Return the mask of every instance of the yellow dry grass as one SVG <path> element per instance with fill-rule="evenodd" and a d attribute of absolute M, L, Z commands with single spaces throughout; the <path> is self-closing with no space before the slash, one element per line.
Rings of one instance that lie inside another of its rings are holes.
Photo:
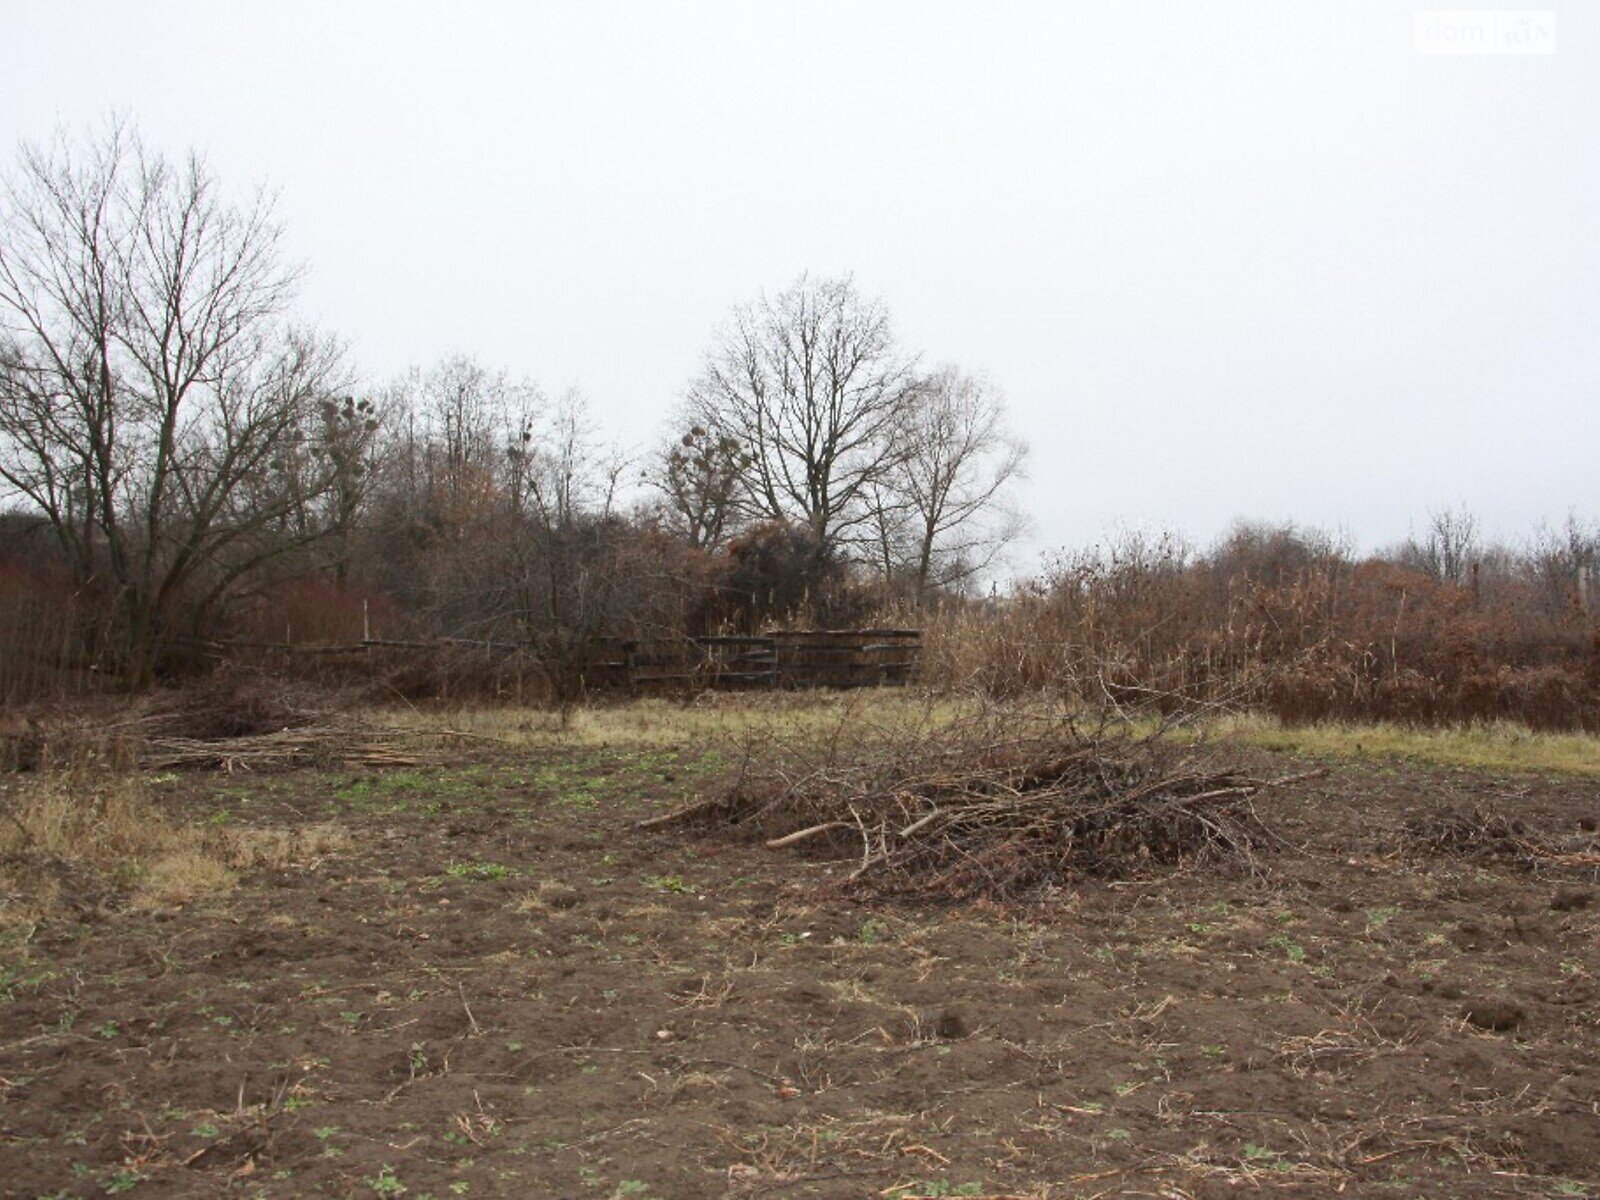
<path fill-rule="evenodd" d="M 130 906 L 146 909 L 183 904 L 231 889 L 235 879 L 227 864 L 206 846 L 203 831 L 173 823 L 152 798 L 150 780 L 136 774 L 82 764 L 71 769 L 8 777 L 0 782 L 0 926 L 35 920 L 59 912 L 65 903 L 96 893 L 126 892 Z"/>
<path fill-rule="evenodd" d="M 1394 759 L 1438 766 L 1498 772 L 1529 772 L 1600 777 L 1600 738 L 1583 734 L 1536 732 L 1509 722 L 1433 729 L 1371 724 L 1322 724 L 1288 728 L 1268 718 L 1245 715 L 1227 717 L 1206 726 L 1216 738 L 1272 750 L 1322 757 Z"/>
<path fill-rule="evenodd" d="M 518 707 L 483 707 L 382 709 L 367 714 L 374 723 L 419 734 L 445 736 L 452 733 L 518 747 L 669 747 L 764 736 L 783 737 L 826 736 L 840 727 L 907 728 L 949 722 L 979 706 L 962 698 L 932 697 L 907 687 L 795 693 L 709 693 L 688 701 L 653 698 L 579 708 L 565 721 L 552 711 Z"/>
<path fill-rule="evenodd" d="M 822 739 L 844 731 L 854 734 L 935 729 L 984 712 L 1002 724 L 1060 720 L 1064 710 L 1045 695 L 990 704 L 967 696 L 900 688 L 840 692 L 709 694 L 687 703 L 655 698 L 577 709 L 566 723 L 549 711 L 519 708 L 389 709 L 370 714 L 374 721 L 421 735 L 447 737 L 449 732 L 517 747 L 671 747 L 729 741 Z M 1541 733 L 1507 723 L 1437 729 L 1417 729 L 1391 725 L 1324 724 L 1288 728 L 1267 717 L 1231 714 L 1186 725 L 1175 736 L 1204 735 L 1213 740 L 1319 757 L 1392 759 L 1455 768 L 1600 776 L 1600 738 L 1582 734 Z M 1149 721 L 1133 721 L 1127 727 L 1141 734 L 1155 729 Z"/>

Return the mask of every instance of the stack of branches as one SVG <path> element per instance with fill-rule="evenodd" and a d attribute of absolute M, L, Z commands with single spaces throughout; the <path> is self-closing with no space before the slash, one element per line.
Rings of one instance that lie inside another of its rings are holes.
<path fill-rule="evenodd" d="M 409 739 L 403 731 L 381 730 L 354 724 L 303 727 L 258 735 L 217 739 L 153 736 L 144 739 L 139 756 L 140 766 L 155 770 L 215 768 L 230 772 L 237 770 L 279 769 L 296 766 L 338 764 L 369 767 L 415 766 L 420 761 L 402 748 Z"/>
<path fill-rule="evenodd" d="M 1565 837 L 1543 835 L 1528 828 L 1523 821 L 1475 806 L 1470 812 L 1449 811 L 1408 819 L 1403 828 L 1403 850 L 1435 856 L 1504 860 L 1530 867 L 1541 865 L 1582 868 L 1600 868 L 1600 837 L 1591 831 Z"/>
<path fill-rule="evenodd" d="M 770 849 L 800 848 L 850 854 L 849 892 L 865 897 L 899 896 L 949 900 L 1022 898 L 1078 876 L 1117 877 L 1204 861 L 1259 871 L 1255 852 L 1273 839 L 1252 804 L 1261 791 L 1322 775 L 1323 771 L 1268 780 L 1205 765 L 1196 754 L 1182 755 L 1161 739 L 1081 734 L 1069 729 L 1048 737 L 1001 738 L 976 744 L 948 731 L 931 735 L 918 752 L 879 753 L 797 772 L 778 766 L 749 770 L 723 794 L 644 823 L 650 827 L 699 820 L 756 833 Z"/>
<path fill-rule="evenodd" d="M 123 769 L 145 766 L 153 768 L 279 765 L 370 756 L 381 766 L 392 739 L 366 728 L 346 714 L 352 703 L 348 694 L 278 680 L 240 668 L 228 668 L 203 681 L 134 698 L 99 696 L 36 713 L 26 724 L 23 735 L 0 747 L 0 766 L 24 770 L 60 768 L 97 764 Z"/>

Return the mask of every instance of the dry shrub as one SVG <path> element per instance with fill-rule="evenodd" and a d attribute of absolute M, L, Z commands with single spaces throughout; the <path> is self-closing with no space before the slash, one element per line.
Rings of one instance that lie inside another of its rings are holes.
<path fill-rule="evenodd" d="M 1152 703 L 1163 710 L 1222 705 L 1261 710 L 1290 725 L 1329 721 L 1388 721 L 1421 726 L 1512 720 L 1543 731 L 1600 730 L 1600 630 L 1580 607 L 1542 604 L 1532 585 L 1505 574 L 1479 587 L 1444 582 L 1412 567 L 1381 560 L 1353 562 L 1328 547 L 1269 540 L 1266 559 L 1252 545 L 1228 545 L 1192 561 L 1174 539 L 1133 538 L 1096 556 L 1077 556 L 1009 600 L 949 606 L 927 615 L 920 677 L 938 692 L 976 689 L 997 697 L 1045 691 L 1088 705 Z"/>
<path fill-rule="evenodd" d="M 0 783 L 0 925 L 72 911 L 82 915 L 123 904 L 146 908 L 184 903 L 230 889 L 234 878 L 226 862 L 208 848 L 200 832 L 174 824 L 151 797 L 148 783 L 142 776 L 99 768 L 81 767 L 12 777 Z"/>

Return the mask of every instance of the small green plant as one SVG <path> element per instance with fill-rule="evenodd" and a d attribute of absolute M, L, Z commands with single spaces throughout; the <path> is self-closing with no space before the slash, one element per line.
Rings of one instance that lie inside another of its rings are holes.
<path fill-rule="evenodd" d="M 117 1195 L 124 1194 L 134 1189 L 145 1177 L 130 1168 L 118 1168 L 107 1177 L 104 1186 L 104 1192 L 108 1195 Z"/>
<path fill-rule="evenodd" d="M 1277 1171 L 1284 1171 L 1292 1169 L 1292 1165 L 1278 1152 L 1266 1146 L 1250 1143 L 1243 1148 L 1243 1158 L 1249 1164 Z"/>
<path fill-rule="evenodd" d="M 872 945 L 886 940 L 889 935 L 889 926 L 883 921 L 876 918 L 869 918 L 862 925 L 858 931 L 856 940 L 864 945 Z"/>
<path fill-rule="evenodd" d="M 1372 932 L 1381 929 L 1403 910 L 1398 906 L 1391 905 L 1378 907 L 1367 911 L 1367 932 Z"/>
<path fill-rule="evenodd" d="M 376 1176 L 364 1176 L 363 1182 L 375 1195 L 383 1197 L 396 1197 L 405 1194 L 408 1189 L 399 1179 L 391 1165 L 384 1164 Z"/>
<path fill-rule="evenodd" d="M 1286 935 L 1279 934 L 1267 939 L 1267 945 L 1277 949 L 1281 949 L 1290 960 L 1297 963 L 1303 963 L 1307 956 L 1305 948 L 1298 942 Z"/>
<path fill-rule="evenodd" d="M 645 885 L 659 891 L 668 892 L 675 894 L 688 894 L 695 891 L 694 887 L 677 875 L 662 875 L 660 876 L 646 876 L 642 879 Z"/>

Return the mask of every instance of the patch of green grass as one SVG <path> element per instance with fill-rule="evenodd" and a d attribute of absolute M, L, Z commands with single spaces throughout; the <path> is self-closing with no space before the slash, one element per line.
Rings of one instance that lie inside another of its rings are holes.
<path fill-rule="evenodd" d="M 55 977 L 53 972 L 43 968 L 22 963 L 0 964 L 0 1004 L 12 1003 L 24 994 L 33 991 Z"/>
<path fill-rule="evenodd" d="M 335 807 L 372 815 L 411 815 L 434 816 L 457 804 L 474 801 L 483 796 L 487 779 L 481 767 L 389 770 L 339 782 L 333 789 Z"/>

